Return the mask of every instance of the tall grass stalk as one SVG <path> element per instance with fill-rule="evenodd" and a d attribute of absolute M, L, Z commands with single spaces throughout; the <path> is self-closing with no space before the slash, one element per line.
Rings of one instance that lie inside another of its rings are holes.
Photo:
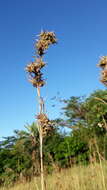
<path fill-rule="evenodd" d="M 40 166 L 41 172 L 40 171 L 41 175 L 41 190 L 45 189 L 44 188 L 44 177 L 43 162 L 43 138 L 42 131 L 42 127 L 39 122 L 39 120 L 37 123 L 39 132 L 40 146 L 40 162 L 41 168 Z M 43 104 L 42 106 L 43 102 L 41 100 L 40 88 L 38 86 L 37 88 L 37 92 L 39 104 L 39 113 L 40 115 L 43 111 Z"/>
<path fill-rule="evenodd" d="M 44 68 L 46 64 L 45 64 L 43 60 L 43 56 L 45 53 L 45 52 L 49 47 L 51 45 L 57 42 L 56 37 L 54 33 L 52 32 L 47 32 L 43 31 L 39 34 L 39 38 L 35 44 L 36 52 L 35 60 L 28 65 L 27 65 L 26 69 L 29 74 L 30 79 L 29 80 L 33 85 L 33 86 L 37 88 L 37 92 L 39 108 L 39 112 L 37 115 L 37 122 L 39 134 L 40 146 L 40 164 L 41 182 L 41 190 L 44 190 L 44 177 L 43 160 L 43 139 L 45 135 L 48 135 L 49 130 L 50 132 L 50 127 L 52 127 L 52 123 L 51 122 L 46 115 L 44 109 L 44 101 L 42 97 L 41 98 L 41 93 L 40 88 L 44 86 L 45 85 L 45 81 L 43 77 L 42 68 Z"/>
<path fill-rule="evenodd" d="M 99 149 L 96 141 L 95 144 L 97 152 L 99 159 L 101 171 L 102 178 L 103 186 L 104 190 L 106 190 L 105 181 L 103 170 L 101 158 L 99 151 Z"/>

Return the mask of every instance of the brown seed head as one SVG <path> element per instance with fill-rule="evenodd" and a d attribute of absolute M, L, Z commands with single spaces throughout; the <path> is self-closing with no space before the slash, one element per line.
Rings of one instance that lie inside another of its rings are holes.
<path fill-rule="evenodd" d="M 57 40 L 54 32 L 41 32 L 39 36 L 39 39 L 36 44 L 37 51 L 38 55 L 42 56 L 45 52 L 45 50 L 49 48 L 49 46 L 57 42 Z"/>
<path fill-rule="evenodd" d="M 37 81 L 35 78 L 31 78 L 33 79 L 29 79 L 29 83 L 30 81 L 33 85 L 33 86 L 37 88 L 38 87 L 43 87 L 45 85 L 45 81 L 40 79 L 40 80 Z"/>
<path fill-rule="evenodd" d="M 102 68 L 101 75 L 101 79 L 100 80 L 106 87 L 107 85 L 107 56 L 103 56 L 103 58 L 102 56 L 99 62 L 98 66 Z"/>
<path fill-rule="evenodd" d="M 34 62 L 32 62 L 28 65 L 26 66 L 26 70 L 29 74 L 30 78 L 29 82 L 31 82 L 32 83 L 34 87 L 41 87 L 45 85 L 45 82 L 43 78 L 42 77 L 43 73 L 42 75 L 41 69 L 45 66 L 45 64 L 42 60 L 41 58 L 36 58 Z"/>
<path fill-rule="evenodd" d="M 102 56 L 99 62 L 98 66 L 102 68 L 103 70 L 104 68 L 107 64 L 107 56 Z"/>
<path fill-rule="evenodd" d="M 26 71 L 30 73 L 35 73 L 36 74 L 39 70 L 40 72 L 40 68 L 41 70 L 45 65 L 45 63 L 40 59 L 38 59 L 28 65 L 26 67 Z"/>
<path fill-rule="evenodd" d="M 43 136 L 49 135 L 52 130 L 53 132 L 53 124 L 48 118 L 46 114 L 42 113 L 38 115 L 37 114 L 37 118 L 39 122 L 42 129 Z"/>
<path fill-rule="evenodd" d="M 46 49 L 48 49 L 48 47 L 52 44 L 56 43 L 57 41 L 56 37 L 54 33 L 55 32 L 41 32 L 39 36 L 39 41 L 38 39 L 35 46 L 37 50 L 37 54 L 39 54 L 35 58 L 34 62 L 32 62 L 26 66 L 26 70 L 29 74 L 30 77 L 29 82 L 31 82 L 32 83 L 34 87 L 41 87 L 45 85 L 45 82 L 43 78 L 42 77 L 43 73 L 42 75 L 41 69 L 47 65 L 43 62 L 42 57 L 43 53 L 44 54 Z"/>

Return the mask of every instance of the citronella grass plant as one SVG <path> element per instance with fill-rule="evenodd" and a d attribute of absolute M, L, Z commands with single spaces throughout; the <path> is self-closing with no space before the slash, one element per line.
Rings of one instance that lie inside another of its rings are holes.
<path fill-rule="evenodd" d="M 107 56 L 102 56 L 99 62 L 98 66 L 102 69 L 101 76 L 101 80 L 100 80 L 106 87 L 107 85 Z"/>
<path fill-rule="evenodd" d="M 100 59 L 98 66 L 102 69 L 101 74 L 101 80 L 100 80 L 106 87 L 107 85 L 107 56 L 102 56 Z M 97 99 L 103 103 L 107 105 L 107 95 L 103 98 L 105 99 L 103 99 L 96 97 L 96 99 Z M 106 130 L 107 132 L 107 124 L 103 116 L 103 123 L 104 127 Z"/>
<path fill-rule="evenodd" d="M 40 157 L 41 175 L 41 189 L 43 190 L 44 188 L 44 178 L 43 161 L 43 140 L 44 136 L 49 134 L 49 132 L 53 129 L 53 125 L 51 121 L 48 118 L 44 110 L 44 100 L 42 96 L 41 98 L 41 90 L 39 89 L 45 85 L 45 81 L 43 77 L 42 69 L 46 66 L 45 62 L 43 60 L 44 54 L 45 54 L 47 49 L 48 49 L 50 45 L 55 44 L 57 41 L 56 37 L 54 32 L 43 31 L 37 36 L 40 37 L 36 40 L 35 47 L 35 56 L 36 54 L 34 61 L 27 65 L 26 68 L 27 73 L 28 71 L 29 77 L 29 82 L 31 82 L 33 86 L 37 88 L 37 93 L 39 104 L 39 112 L 36 117 L 38 126 L 40 143 Z"/>

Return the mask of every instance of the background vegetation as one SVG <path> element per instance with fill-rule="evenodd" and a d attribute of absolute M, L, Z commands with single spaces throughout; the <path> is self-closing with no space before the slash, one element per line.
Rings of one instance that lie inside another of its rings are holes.
<path fill-rule="evenodd" d="M 75 166 L 80 164 L 85 166 L 90 164 L 99 162 L 101 167 L 101 162 L 107 161 L 107 98 L 107 90 L 97 90 L 91 94 L 88 98 L 84 97 L 71 97 L 67 100 L 63 100 L 65 106 L 62 108 L 64 114 L 61 118 L 57 118 L 54 122 L 55 123 L 54 128 L 50 134 L 44 138 L 43 147 L 44 170 L 46 175 L 53 175 L 53 171 L 61 171 Z M 0 186 L 10 186 L 17 182 L 22 182 L 31 181 L 32 178 L 40 175 L 40 166 L 39 143 L 39 136 L 37 128 L 36 123 L 32 123 L 32 125 L 27 125 L 23 131 L 15 130 L 13 136 L 4 137 L 2 142 L 0 142 Z M 66 127 L 71 129 L 70 132 L 66 129 L 66 133 L 62 133 L 62 127 Z M 66 118 L 65 121 L 63 118 Z"/>

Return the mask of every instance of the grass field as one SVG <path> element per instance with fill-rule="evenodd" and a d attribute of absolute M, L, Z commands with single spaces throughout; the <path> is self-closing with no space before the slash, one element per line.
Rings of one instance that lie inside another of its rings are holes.
<path fill-rule="evenodd" d="M 64 169 L 59 173 L 57 173 L 57 172 L 51 175 L 45 177 L 45 190 L 107 190 L 107 162 L 106 162 L 102 164 L 92 164 L 88 166 L 76 166 L 72 168 L 68 169 Z M 29 183 L 16 184 L 14 187 L 8 188 L 0 188 L 0 190 L 40 190 L 40 180 L 39 178 L 35 178 Z"/>

